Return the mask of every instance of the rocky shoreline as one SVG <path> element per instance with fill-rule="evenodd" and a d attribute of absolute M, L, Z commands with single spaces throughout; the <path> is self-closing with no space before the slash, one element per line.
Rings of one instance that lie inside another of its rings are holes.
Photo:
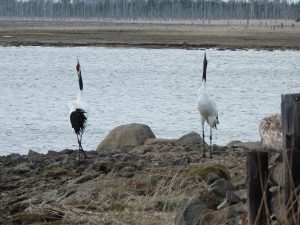
<path fill-rule="evenodd" d="M 249 150 L 259 148 L 259 143 L 243 143 L 236 141 L 224 146 L 213 145 L 213 159 L 202 158 L 203 147 L 207 148 L 199 134 L 192 132 L 176 140 L 168 140 L 152 137 L 151 130 L 146 132 L 144 125 L 140 126 L 134 125 L 134 132 L 129 132 L 128 127 L 115 128 L 98 147 L 98 151 L 88 151 L 86 159 L 78 160 L 78 151 L 68 149 L 58 152 L 50 151 L 46 154 L 41 154 L 31 151 L 26 155 L 13 154 L 0 157 L 0 219 L 0 224 L 137 224 L 155 225 L 164 224 L 188 225 L 197 224 L 201 225 L 216 224 L 247 224 L 246 189 L 246 154 Z M 133 140 L 138 143 L 141 139 L 145 139 L 142 144 L 126 143 Z M 114 141 L 117 147 L 104 148 L 112 144 L 110 140 Z M 139 129 L 138 135 L 132 135 Z"/>

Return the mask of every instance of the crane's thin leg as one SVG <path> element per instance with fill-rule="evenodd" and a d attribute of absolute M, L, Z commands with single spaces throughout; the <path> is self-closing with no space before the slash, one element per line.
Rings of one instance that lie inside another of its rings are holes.
<path fill-rule="evenodd" d="M 78 160 L 80 160 L 80 151 L 81 143 L 78 135 L 77 133 L 77 138 L 79 147 L 78 152 Z"/>
<path fill-rule="evenodd" d="M 80 136 L 80 147 L 79 151 L 82 151 L 84 155 L 84 158 L 87 158 L 87 156 L 85 152 L 82 147 L 81 143 L 82 139 L 82 133 Z"/>
<path fill-rule="evenodd" d="M 210 147 L 209 154 L 209 158 L 212 158 L 212 127 L 210 127 Z"/>
<path fill-rule="evenodd" d="M 205 138 L 204 129 L 204 125 L 202 125 L 202 130 L 203 144 L 203 153 L 202 157 L 205 158 L 206 158 L 206 153 Z"/>

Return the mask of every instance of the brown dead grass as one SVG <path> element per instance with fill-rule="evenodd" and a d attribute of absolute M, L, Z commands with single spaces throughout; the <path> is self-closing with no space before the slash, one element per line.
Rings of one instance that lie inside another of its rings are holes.
<path fill-rule="evenodd" d="M 238 20 L 226 21 L 222 20 L 208 21 L 197 20 L 199 21 L 132 21 L 120 22 L 110 21 L 88 22 L 76 22 L 72 21 L 58 22 L 24 22 L 0 21 L 0 45 L 47 45 L 54 46 L 111 46 L 124 47 L 128 46 L 143 47 L 165 47 L 180 48 L 203 47 L 230 48 L 234 49 L 238 48 L 275 49 L 300 49 L 300 24 L 293 21 L 250 21 L 249 26 L 245 20 Z"/>

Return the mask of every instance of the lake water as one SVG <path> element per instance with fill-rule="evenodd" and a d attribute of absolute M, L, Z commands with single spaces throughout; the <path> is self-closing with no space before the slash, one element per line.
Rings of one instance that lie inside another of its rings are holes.
<path fill-rule="evenodd" d="M 1 142 L 0 155 L 15 153 L 26 154 L 29 149 L 44 153 L 50 150 L 61 150 L 67 148 L 78 149 L 76 136 L 71 128 L 69 117 L 70 106 L 77 96 L 78 90 L 78 80 L 75 68 L 77 55 L 80 59 L 84 84 L 84 98 L 89 115 L 87 128 L 83 136 L 83 148 L 89 150 L 95 149 L 102 139 L 116 126 L 133 122 L 144 123 L 149 125 L 158 138 L 177 138 L 191 131 L 201 132 L 201 124 L 196 107 L 198 91 L 201 83 L 203 50 L 157 49 L 77 47 L 0 47 L 0 75 L 1 79 L 0 88 L 0 121 L 1 127 L 0 138 Z M 213 142 L 222 145 L 236 139 L 244 141 L 254 141 L 260 139 L 258 127 L 261 118 L 280 111 L 281 95 L 285 93 L 300 92 L 300 51 L 221 51 L 210 49 L 207 53 L 208 62 L 207 87 L 218 105 L 220 126 L 213 133 Z"/>

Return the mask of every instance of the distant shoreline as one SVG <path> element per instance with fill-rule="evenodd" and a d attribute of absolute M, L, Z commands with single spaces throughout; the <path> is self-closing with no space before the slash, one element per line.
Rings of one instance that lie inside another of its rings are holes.
<path fill-rule="evenodd" d="M 204 21 L 201 20 L 197 21 L 113 21 L 88 22 L 76 21 L 40 21 L 36 22 L 24 21 L 0 21 L 0 46 L 51 46 L 62 47 L 85 46 L 108 47 L 127 47 L 150 48 L 166 48 L 187 49 L 210 48 L 235 50 L 244 49 L 273 50 L 300 50 L 300 23 L 290 20 L 278 21 L 260 21 L 254 20 L 250 22 L 248 28 L 245 20 L 220 20 Z"/>

